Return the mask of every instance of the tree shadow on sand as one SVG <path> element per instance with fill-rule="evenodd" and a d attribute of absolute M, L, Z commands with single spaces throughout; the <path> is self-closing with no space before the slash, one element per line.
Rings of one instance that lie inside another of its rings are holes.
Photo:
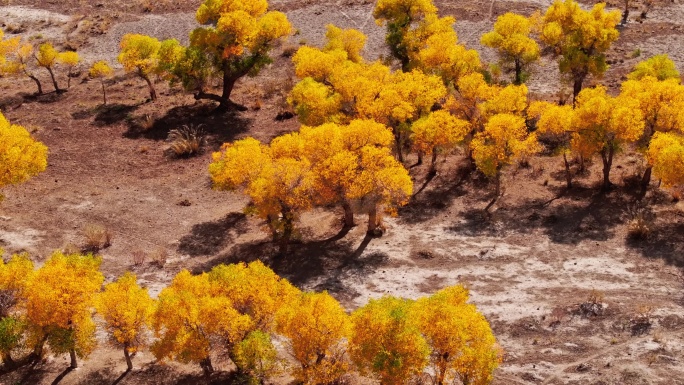
<path fill-rule="evenodd" d="M 357 245 L 358 240 L 353 240 L 346 236 L 349 229 L 343 229 L 340 233 L 328 239 L 317 241 L 304 242 L 291 244 L 287 255 L 278 256 L 277 247 L 273 242 L 265 241 L 240 244 L 232 248 L 227 254 L 220 256 L 195 270 L 195 274 L 207 271 L 219 264 L 227 264 L 243 262 L 247 263 L 258 260 L 262 261 L 279 275 L 287 279 L 296 286 L 310 288 L 319 291 L 326 290 L 334 294 L 341 301 L 351 301 L 360 294 L 343 284 L 343 280 L 354 279 L 361 279 L 379 267 L 386 265 L 390 258 L 384 253 L 363 253 L 375 237 L 367 236 Z"/>
<path fill-rule="evenodd" d="M 516 206 L 501 206 L 489 218 L 481 208 L 471 208 L 462 212 L 458 221 L 446 229 L 469 236 L 501 236 L 511 232 L 524 233 L 541 228 L 553 243 L 576 244 L 584 240 L 604 241 L 613 237 L 617 226 L 625 222 L 628 206 L 634 201 L 633 197 L 617 189 L 606 194 L 595 188 L 584 187 L 578 185 L 569 190 L 561 188 L 556 189 L 556 197 L 548 201 L 528 200 Z M 562 205 L 551 207 L 550 203 L 557 200 L 560 195 L 564 201 Z"/>
<path fill-rule="evenodd" d="M 638 252 L 648 259 L 661 259 L 666 263 L 680 268 L 684 268 L 684 218 L 676 212 L 668 212 L 661 217 L 655 218 L 652 222 L 648 224 L 650 230 L 647 237 L 640 239 L 631 237 L 626 240 L 626 246 Z"/>
<path fill-rule="evenodd" d="M 213 255 L 219 252 L 229 245 L 234 240 L 235 236 L 246 232 L 248 227 L 246 215 L 242 213 L 229 213 L 227 216 L 216 221 L 207 222 L 194 225 L 191 230 L 191 233 L 182 237 L 178 247 L 178 253 L 194 257 L 204 255 Z"/>
<path fill-rule="evenodd" d="M 112 125 L 130 119 L 131 113 L 138 109 L 141 104 L 129 105 L 116 103 L 114 104 L 102 105 L 92 108 L 88 108 L 71 113 L 72 118 L 76 120 L 85 120 L 94 117 L 94 126 L 101 127 Z"/>
<path fill-rule="evenodd" d="M 167 139 L 170 131 L 185 126 L 201 127 L 208 139 L 208 143 L 218 150 L 221 144 L 235 140 L 237 136 L 248 131 L 251 121 L 242 117 L 239 113 L 215 113 L 215 106 L 207 104 L 200 104 L 188 106 L 180 106 L 172 108 L 162 117 L 155 120 L 152 127 L 144 128 L 137 122 L 133 121 L 129 122 L 129 129 L 124 133 L 124 137 L 132 139 L 144 138 L 159 141 Z"/>

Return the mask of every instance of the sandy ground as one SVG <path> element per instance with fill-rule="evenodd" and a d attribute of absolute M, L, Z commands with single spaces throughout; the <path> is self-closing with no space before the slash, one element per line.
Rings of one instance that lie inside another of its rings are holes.
<path fill-rule="evenodd" d="M 259 220 L 241 215 L 246 199 L 239 194 L 211 191 L 206 169 L 212 152 L 224 142 L 252 135 L 264 141 L 299 127 L 295 120 L 275 121 L 283 107 L 283 97 L 293 82 L 290 61 L 276 53 L 276 62 L 256 78 L 243 81 L 235 92 L 236 100 L 251 107 L 259 102 L 262 108 L 234 116 L 212 116 L 210 107 L 158 82 L 161 99 L 156 103 L 146 103 L 144 83 L 122 75 L 109 87 L 110 107 L 99 108 L 99 83 L 78 80 L 62 97 L 25 98 L 33 90 L 31 81 L 0 79 L 0 108 L 13 122 L 40 129 L 35 135 L 51 148 L 49 170 L 26 184 L 3 189 L 6 199 L 0 206 L 0 245 L 9 252 L 28 251 L 39 262 L 56 249 L 83 242 L 82 228 L 89 223 L 106 226 L 113 234 L 113 245 L 102 252 L 107 280 L 131 268 L 155 294 L 182 268 L 203 272 L 216 264 L 261 259 L 303 289 L 328 290 L 350 310 L 387 293 L 416 299 L 451 284 L 464 284 L 471 289 L 472 300 L 489 319 L 506 354 L 494 384 L 684 384 L 683 213 L 669 193 L 655 190 L 646 197 L 656 215 L 651 238 L 640 242 L 626 240 L 633 190 L 628 182 L 642 161 L 630 150 L 620 156 L 612 177 L 619 187 L 605 196 L 596 190 L 601 165 L 594 164 L 572 192 L 561 196 L 563 180 L 559 158 L 535 158 L 530 168 L 511 169 L 505 178 L 506 192 L 490 220 L 480 214 L 490 197 L 493 187 L 481 176 L 461 173 L 459 153 L 447 158 L 439 173 L 396 218 L 386 218 L 387 234 L 379 239 L 364 238 L 363 217 L 351 232 L 338 234 L 340 213 L 320 209 L 302 216 L 302 238 L 286 259 L 277 259 Z M 85 62 L 103 58 L 114 62 L 120 36 L 131 31 L 186 41 L 193 24 L 192 3 L 165 2 L 148 15 L 135 2 L 38 2 L 27 0 L 0 7 L 0 25 L 36 41 L 48 38 L 77 46 Z M 102 347 L 77 371 L 58 378 L 66 364 L 65 357 L 52 358 L 35 368 L 0 377 L 0 383 L 49 384 L 60 378 L 62 384 L 219 383 L 226 375 L 204 380 L 196 367 L 173 364 L 159 367 L 147 352 L 135 358 L 139 369 L 119 379 L 125 365 L 118 352 Z M 272 7 L 285 11 L 298 32 L 286 45 L 321 44 L 326 23 L 360 29 L 369 35 L 367 58 L 386 56 L 382 30 L 371 18 L 373 2 L 365 0 L 329 1 L 273 0 Z M 654 9 L 643 23 L 630 23 L 609 55 L 613 65 L 603 81 L 615 90 L 622 76 L 638 61 L 655 53 L 667 53 L 684 69 L 681 3 Z M 479 46 L 479 36 L 491 27 L 496 16 L 508 10 L 530 13 L 549 2 L 441 2 L 442 13 L 456 16 L 460 41 L 480 52 L 484 62 L 497 60 L 492 51 Z M 205 124 L 209 137 L 209 149 L 198 158 L 176 160 L 163 157 L 167 131 L 186 123 Z M 534 71 L 528 86 L 533 93 L 554 99 L 560 79 L 553 58 L 546 57 Z M 132 267 L 131 256 L 135 250 L 151 251 L 162 247 L 170 254 L 164 269 L 149 264 Z M 578 308 L 595 291 L 601 293 L 604 313 L 585 318 Z M 653 325 L 644 332 L 634 329 L 634 318 L 646 311 Z M 417 191 L 424 182 L 425 169 L 413 168 Z M 156 122 L 149 130 L 139 131 L 137 123 L 148 116 Z M 638 47 L 642 56 L 632 57 Z"/>

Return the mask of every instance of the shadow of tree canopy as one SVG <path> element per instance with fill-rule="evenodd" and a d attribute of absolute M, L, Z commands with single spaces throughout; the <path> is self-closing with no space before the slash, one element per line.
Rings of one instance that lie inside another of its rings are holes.
<path fill-rule="evenodd" d="M 235 373 L 218 370 L 210 376 L 204 376 L 197 365 L 197 373 L 187 374 L 180 374 L 171 367 L 157 364 L 149 364 L 139 370 L 131 372 L 117 372 L 109 368 L 102 369 L 95 372 L 90 372 L 79 381 L 77 385 L 91 385 L 95 384 L 110 385 L 126 384 L 130 383 L 137 384 L 158 384 L 181 385 L 214 385 L 235 383 L 234 381 Z"/>
<path fill-rule="evenodd" d="M 628 207 L 635 200 L 632 196 L 618 189 L 608 193 L 603 193 L 597 189 L 580 186 L 576 186 L 569 190 L 558 189 L 557 197 L 547 202 L 536 200 L 528 201 L 516 206 L 501 206 L 489 218 L 481 208 L 473 208 L 463 211 L 458 222 L 447 228 L 447 230 L 470 236 L 500 236 L 510 231 L 525 232 L 541 228 L 553 243 L 576 244 L 584 240 L 606 240 L 613 237 L 616 227 L 625 222 Z M 561 198 L 564 200 L 562 205 L 550 207 L 549 203 Z"/>
<path fill-rule="evenodd" d="M 627 247 L 638 252 L 648 259 L 661 259 L 666 263 L 680 268 L 684 268 L 684 218 L 681 214 L 669 212 L 662 217 L 656 218 L 648 225 L 650 229 L 649 235 L 644 239 L 628 238 L 625 243 Z"/>
<path fill-rule="evenodd" d="M 247 131 L 251 123 L 251 119 L 245 119 L 238 112 L 217 113 L 215 105 L 207 104 L 199 104 L 188 106 L 179 106 L 171 109 L 162 117 L 155 120 L 152 127 L 146 129 L 134 120 L 129 123 L 129 129 L 124 133 L 124 137 L 132 139 L 144 138 L 159 141 L 167 139 L 170 131 L 185 126 L 201 127 L 208 139 L 209 144 L 218 149 L 223 143 L 233 141 L 238 135 Z"/>
<path fill-rule="evenodd" d="M 130 114 L 139 108 L 141 104 L 129 105 L 114 103 L 115 104 L 100 105 L 93 108 L 88 108 L 71 113 L 72 118 L 76 120 L 85 120 L 94 117 L 94 125 L 100 127 L 111 125 L 130 119 Z"/>
<path fill-rule="evenodd" d="M 191 233 L 182 237 L 178 247 L 178 252 L 182 254 L 189 255 L 193 257 L 204 255 L 214 255 L 227 247 L 234 239 L 235 235 L 244 234 L 247 230 L 247 224 L 246 215 L 242 213 L 230 213 L 225 217 L 216 221 L 197 224 L 192 227 Z"/>
<path fill-rule="evenodd" d="M 193 273 L 202 273 L 210 270 L 218 264 L 247 263 L 260 260 L 280 276 L 286 278 L 297 287 L 310 287 L 319 291 L 326 290 L 335 295 L 339 301 L 350 301 L 361 294 L 343 284 L 341 280 L 360 278 L 387 264 L 389 260 L 388 254 L 380 253 L 363 253 L 374 238 L 369 236 L 364 237 L 360 244 L 351 239 L 345 238 L 349 229 L 345 229 L 329 239 L 291 244 L 287 255 L 279 257 L 276 243 L 266 241 L 254 242 L 237 245 L 225 254 L 196 269 Z"/>

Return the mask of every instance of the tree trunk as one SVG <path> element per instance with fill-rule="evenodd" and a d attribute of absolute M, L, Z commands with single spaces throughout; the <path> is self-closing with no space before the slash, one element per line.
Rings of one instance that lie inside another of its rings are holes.
<path fill-rule="evenodd" d="M 402 148 L 402 139 L 401 130 L 400 128 L 396 128 L 395 137 L 396 144 L 397 158 L 400 163 L 403 163 L 404 161 L 403 153 Z"/>
<path fill-rule="evenodd" d="M 127 366 L 127 371 L 131 371 L 133 368 L 133 366 L 130 354 L 128 349 L 128 345 L 126 344 L 123 349 L 126 362 Z"/>
<path fill-rule="evenodd" d="M 646 193 L 650 184 L 652 172 L 652 166 L 649 165 L 646 169 L 642 178 L 641 183 L 641 196 L 644 197 Z"/>
<path fill-rule="evenodd" d="M 25 72 L 26 75 L 36 83 L 38 90 L 38 95 L 43 95 L 43 92 L 42 85 L 39 80 L 38 78 L 31 74 Z"/>
<path fill-rule="evenodd" d="M 424 155 L 422 151 L 418 151 L 417 156 L 418 154 L 418 159 L 416 165 L 414 166 L 419 166 L 423 164 L 423 157 Z"/>
<path fill-rule="evenodd" d="M 49 73 L 55 90 L 57 94 L 64 92 L 58 87 L 58 83 L 56 81 L 52 68 L 48 67 L 46 67 L 46 68 Z"/>
<path fill-rule="evenodd" d="M 614 150 L 611 144 L 608 149 L 604 148 L 601 152 L 601 155 L 603 163 L 603 184 L 602 188 L 605 192 L 610 189 L 611 183 L 609 178 L 613 160 Z"/>
<path fill-rule="evenodd" d="M 145 75 L 141 75 L 141 76 L 146 82 L 148 86 L 151 100 L 154 101 L 158 100 L 157 99 L 157 94 L 153 84 L 149 77 Z"/>
<path fill-rule="evenodd" d="M 623 13 L 621 21 L 621 25 L 626 25 L 628 21 L 629 11 L 629 3 L 627 0 L 625 3 L 625 7 Z"/>
<path fill-rule="evenodd" d="M 272 241 L 275 242 L 278 240 L 278 233 L 277 228 L 274 224 L 277 220 L 277 218 L 273 215 L 269 214 L 267 217 L 267 225 L 269 228 L 271 232 L 272 236 Z"/>
<path fill-rule="evenodd" d="M 572 176 L 569 163 L 567 157 L 567 155 L 564 151 L 563 156 L 563 158 L 565 167 L 566 175 L 566 180 L 567 188 L 570 189 L 572 188 Z"/>
<path fill-rule="evenodd" d="M 238 79 L 230 76 L 229 72 L 224 70 L 222 93 L 221 97 L 223 100 L 220 104 L 219 108 L 227 109 L 234 104 L 230 100 L 231 95 L 235 85 Z"/>
<path fill-rule="evenodd" d="M 344 200 L 343 199 L 342 206 L 342 207 L 344 211 L 344 225 L 347 229 L 348 228 L 355 226 L 354 221 L 354 213 L 348 201 Z"/>
<path fill-rule="evenodd" d="M 207 357 L 199 362 L 200 365 L 202 369 L 205 376 L 210 376 L 214 371 L 214 369 L 210 357 Z"/>
<path fill-rule="evenodd" d="M 71 362 L 70 367 L 72 369 L 76 369 L 78 366 L 76 353 L 74 349 L 71 349 L 69 353 Z"/>
<path fill-rule="evenodd" d="M 371 235 L 375 236 L 378 228 L 378 217 L 377 206 L 374 205 L 369 211 L 368 214 L 368 228 L 367 232 L 370 236 Z"/>
<path fill-rule="evenodd" d="M 288 251 L 288 247 L 291 239 L 294 232 L 294 227 L 292 215 L 289 209 L 284 209 L 282 214 L 283 218 L 283 233 L 279 241 L 279 255 L 286 255 Z"/>
<path fill-rule="evenodd" d="M 101 81 L 102 88 L 103 92 L 103 100 L 105 106 L 107 103 L 106 87 L 105 86 L 104 81 Z"/>
<path fill-rule="evenodd" d="M 501 176 L 500 169 L 497 168 L 497 170 L 495 178 L 495 195 L 494 197 L 486 207 L 484 211 L 489 215 L 489 211 L 493 205 L 497 202 L 500 196 L 501 188 Z"/>
<path fill-rule="evenodd" d="M 587 75 L 580 75 L 582 76 L 577 76 L 574 78 L 573 87 L 573 105 L 575 105 L 578 94 L 581 92 L 583 86 L 583 82 L 586 76 Z"/>
<path fill-rule="evenodd" d="M 432 177 L 432 176 L 436 175 L 437 171 L 437 161 L 438 155 L 437 148 L 433 148 L 430 167 L 428 175 Z"/>
<path fill-rule="evenodd" d="M 515 77 L 514 84 L 517 85 L 521 85 L 522 83 L 522 64 L 520 60 L 521 59 L 515 59 Z"/>

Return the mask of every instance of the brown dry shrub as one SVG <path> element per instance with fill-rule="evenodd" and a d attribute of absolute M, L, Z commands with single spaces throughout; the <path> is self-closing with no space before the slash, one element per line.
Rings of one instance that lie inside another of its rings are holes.
<path fill-rule="evenodd" d="M 112 235 L 110 231 L 105 227 L 101 225 L 90 224 L 85 226 L 83 230 L 85 241 L 82 251 L 87 252 L 97 252 L 110 246 L 111 244 Z"/>
<path fill-rule="evenodd" d="M 131 261 L 134 267 L 135 266 L 143 266 L 146 261 L 148 256 L 147 253 L 142 250 L 139 249 L 135 250 L 131 253 Z"/>
<path fill-rule="evenodd" d="M 159 247 L 150 254 L 150 260 L 151 258 L 153 264 L 160 268 L 163 268 L 167 262 L 168 258 L 168 253 L 166 249 L 162 247 Z"/>

